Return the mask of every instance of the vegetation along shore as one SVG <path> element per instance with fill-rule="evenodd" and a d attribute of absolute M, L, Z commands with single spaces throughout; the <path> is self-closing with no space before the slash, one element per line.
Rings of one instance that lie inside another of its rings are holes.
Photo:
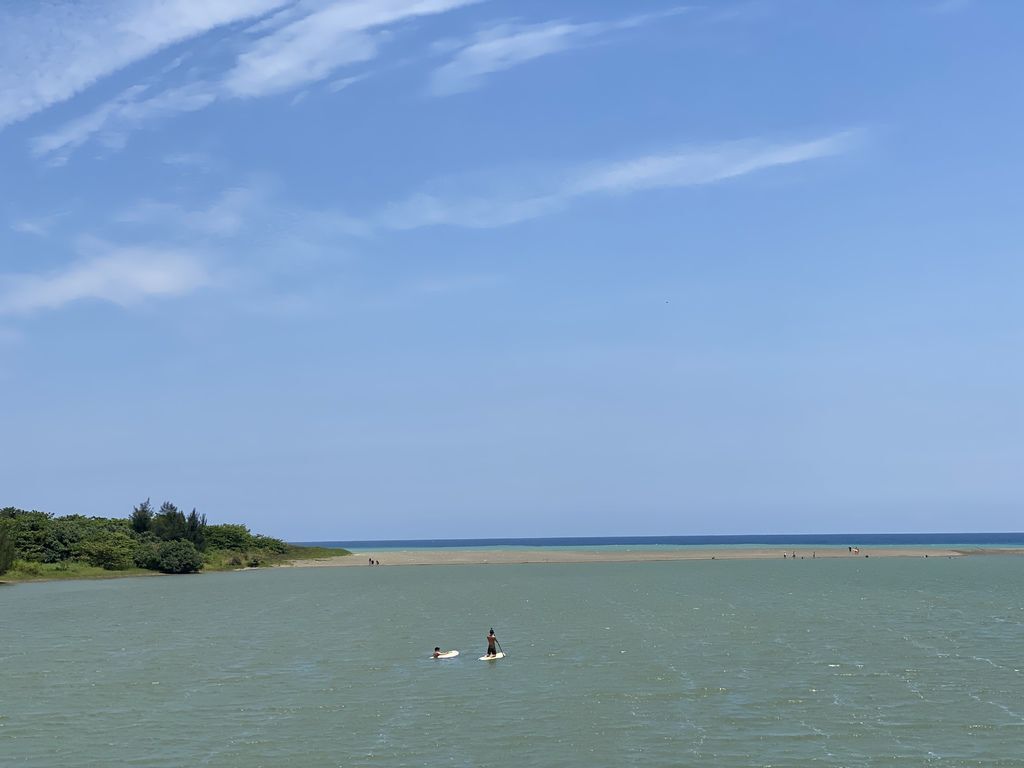
<path fill-rule="evenodd" d="M 253 533 L 243 524 L 208 524 L 206 518 L 194 509 L 187 515 L 171 502 L 165 502 L 155 511 L 148 500 L 134 507 L 126 518 L 89 517 L 78 515 L 56 517 L 49 513 L 8 507 L 0 509 L 0 580 L 9 582 L 189 573 L 278 565 L 297 559 L 348 555 L 346 550 L 296 546 L 275 538 Z"/>

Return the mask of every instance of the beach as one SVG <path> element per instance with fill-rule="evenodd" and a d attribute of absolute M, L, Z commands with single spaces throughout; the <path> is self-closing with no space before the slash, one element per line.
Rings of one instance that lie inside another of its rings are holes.
<path fill-rule="evenodd" d="M 846 547 L 796 548 L 770 547 L 639 547 L 572 548 L 545 547 L 497 549 L 483 548 L 434 548 L 386 549 L 354 551 L 351 556 L 299 559 L 283 564 L 279 567 L 347 567 L 368 566 L 371 559 L 383 566 L 514 564 L 643 562 L 693 560 L 756 560 L 779 559 L 834 559 L 956 557 L 975 555 L 1024 555 L 1023 548 L 954 548 L 881 546 L 851 550 Z"/>

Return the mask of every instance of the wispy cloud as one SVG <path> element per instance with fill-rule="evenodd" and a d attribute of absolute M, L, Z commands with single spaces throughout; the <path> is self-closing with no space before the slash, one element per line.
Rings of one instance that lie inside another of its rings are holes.
<path fill-rule="evenodd" d="M 50 216 L 16 220 L 10 226 L 11 230 L 23 234 L 32 235 L 38 237 L 45 237 L 49 235 L 51 228 L 60 215 L 59 214 Z"/>
<path fill-rule="evenodd" d="M 231 237 L 265 210 L 266 191 L 263 186 L 254 183 L 228 188 L 207 205 L 194 208 L 185 208 L 177 204 L 148 200 L 142 201 L 116 215 L 114 220 L 123 224 L 141 224 L 164 233 L 193 236 Z"/>
<path fill-rule="evenodd" d="M 57 309 L 73 302 L 90 299 L 104 301 L 126 306 L 138 303 L 149 298 L 179 296 L 195 290 L 209 282 L 209 275 L 200 260 L 188 252 L 142 246 L 106 246 L 100 255 L 82 260 L 62 270 L 45 275 L 0 275 L 0 314 L 28 314 L 39 311 Z"/>
<path fill-rule="evenodd" d="M 95 110 L 66 124 L 56 131 L 34 138 L 31 143 L 32 154 L 38 157 L 48 156 L 51 164 L 58 165 L 66 161 L 68 155 L 97 135 L 103 145 L 111 149 L 118 149 L 124 146 L 127 134 L 131 131 L 167 116 L 202 109 L 218 98 L 203 82 L 185 86 L 167 90 L 148 98 L 142 98 L 148 89 L 144 86 L 132 86 Z"/>
<path fill-rule="evenodd" d="M 227 70 L 220 75 L 199 78 L 187 84 L 159 91 L 148 85 L 134 85 L 89 113 L 31 141 L 32 153 L 54 165 L 61 165 L 72 152 L 94 138 L 110 150 L 123 147 L 128 133 L 176 114 L 200 110 L 219 100 L 263 97 L 289 92 L 332 77 L 345 66 L 371 60 L 378 55 L 378 39 L 385 28 L 413 18 L 447 12 L 479 0 L 349 0 L 327 4 L 311 12 L 304 5 L 293 6 L 256 25 L 262 34 L 246 42 Z M 334 80 L 329 90 L 338 91 L 366 75 L 353 75 Z M 269 8 L 281 5 L 268 0 L 263 4 Z"/>
<path fill-rule="evenodd" d="M 59 0 L 47 3 L 5 3 L 0 6 L 0 28 L 3 32 L 3 43 L 0 47 L 0 128 L 23 119 L 51 105 L 68 99 L 104 77 L 172 45 L 225 25 L 259 16 L 284 5 L 292 0 L 221 0 L 199 4 L 191 0 L 166 0 L 156 4 L 139 0 L 99 0 L 85 4 Z"/>
<path fill-rule="evenodd" d="M 233 96 L 242 97 L 264 96 L 286 91 L 322 80 L 343 66 L 376 58 L 378 50 L 373 31 L 411 18 L 441 13 L 467 5 L 478 0 L 363 0 L 359 2 L 336 3 L 289 23 L 261 38 L 239 56 L 235 65 L 226 75 L 223 82 L 225 90 Z"/>
<path fill-rule="evenodd" d="M 405 230 L 438 225 L 444 225 L 478 229 L 505 226 L 551 214 L 579 200 L 600 195 L 628 194 L 660 188 L 699 186 L 731 179 L 775 167 L 797 164 L 848 152 L 856 140 L 854 133 L 844 132 L 807 141 L 788 143 L 768 143 L 761 141 L 734 142 L 706 147 L 687 148 L 623 160 L 600 163 L 562 173 L 558 178 L 538 184 L 516 194 L 504 194 L 485 191 L 459 195 L 442 195 L 423 192 L 391 205 L 370 219 L 370 228 Z"/>
<path fill-rule="evenodd" d="M 433 71 L 428 88 L 433 95 L 442 96 L 473 90 L 481 86 L 487 75 L 512 68 L 526 62 L 575 48 L 615 31 L 636 27 L 679 13 L 686 9 L 676 8 L 662 13 L 638 15 L 605 22 L 571 23 L 567 21 L 552 21 L 535 24 L 502 24 L 482 30 L 472 41 L 462 44 L 444 40 L 436 47 L 447 52 L 455 51 L 451 60 Z"/>

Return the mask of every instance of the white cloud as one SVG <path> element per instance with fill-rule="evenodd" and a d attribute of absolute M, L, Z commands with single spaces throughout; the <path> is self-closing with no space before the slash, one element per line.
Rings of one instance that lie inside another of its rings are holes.
<path fill-rule="evenodd" d="M 178 152 L 165 155 L 162 159 L 162 162 L 167 165 L 176 167 L 197 169 L 201 171 L 210 171 L 216 164 L 215 159 L 208 154 L 201 152 Z"/>
<path fill-rule="evenodd" d="M 359 0 L 358 2 L 336 3 L 290 23 L 259 39 L 238 57 L 237 63 L 224 79 L 224 87 L 231 95 L 242 97 L 262 96 L 281 92 L 324 79 L 344 65 L 370 60 L 377 55 L 377 44 L 369 31 L 410 18 L 440 13 L 464 6 L 477 0 Z"/>
<path fill-rule="evenodd" d="M 120 213 L 114 219 L 121 223 L 146 225 L 150 228 L 156 227 L 170 235 L 210 235 L 220 237 L 230 237 L 236 235 L 246 226 L 259 217 L 265 217 L 268 212 L 266 203 L 267 191 L 258 184 L 228 188 L 215 200 L 205 207 L 187 209 L 177 204 L 145 200 Z"/>
<path fill-rule="evenodd" d="M 473 90 L 481 86 L 485 77 L 492 73 L 510 69 L 522 63 L 571 49 L 610 32 L 639 26 L 681 12 L 685 9 L 676 8 L 662 13 L 633 16 L 610 22 L 596 22 L 576 24 L 564 21 L 552 21 L 530 25 L 506 24 L 494 26 L 480 32 L 472 42 L 465 44 L 456 44 L 451 41 L 442 41 L 436 48 L 443 51 L 457 51 L 449 62 L 436 69 L 431 76 L 429 90 L 433 95 L 442 96 Z"/>
<path fill-rule="evenodd" d="M 378 51 L 377 38 L 382 28 L 412 18 L 449 11 L 479 0 L 350 0 L 332 3 L 301 16 L 302 6 L 294 6 L 255 26 L 265 33 L 246 43 L 227 72 L 155 93 L 150 85 L 134 85 L 89 113 L 31 141 L 33 155 L 47 158 L 50 165 L 62 165 L 73 151 L 95 138 L 110 150 L 122 148 L 130 132 L 176 114 L 200 110 L 221 99 L 263 97 L 293 90 L 331 77 L 342 67 L 376 58 Z M 356 75 L 334 80 L 329 90 L 336 92 L 366 76 Z M 275 7 L 281 4 L 264 0 L 264 5 Z"/>
<path fill-rule="evenodd" d="M 11 224 L 11 229 L 16 232 L 33 235 L 39 237 L 44 237 L 49 234 L 51 219 L 47 218 L 45 219 L 24 219 L 16 221 Z"/>
<path fill-rule="evenodd" d="M 291 0 L 220 0 L 202 3 L 191 0 L 164 0 L 156 4 L 139 0 L 96 0 L 86 3 L 59 0 L 55 2 L 11 2 L 0 4 L 0 128 L 23 119 L 51 105 L 68 99 L 104 77 L 172 45 L 224 25 L 261 15 L 285 4 Z"/>
<path fill-rule="evenodd" d="M 128 133 L 149 123 L 170 115 L 203 109 L 218 98 L 205 83 L 200 82 L 165 91 L 149 98 L 139 98 L 148 91 L 147 86 L 132 86 L 95 110 L 66 124 L 56 131 L 34 138 L 30 144 L 34 156 L 51 156 L 51 164 L 61 164 L 69 154 L 96 135 L 107 148 L 118 149 L 123 147 Z"/>
<path fill-rule="evenodd" d="M 748 141 L 679 150 L 593 165 L 585 169 L 562 173 L 561 179 L 534 185 L 533 189 L 513 195 L 486 193 L 454 196 L 420 193 L 390 206 L 372 218 L 373 227 L 404 230 L 436 225 L 445 225 L 469 228 L 494 228 L 537 218 L 559 210 L 579 199 L 597 195 L 624 194 L 659 188 L 697 186 L 734 178 L 773 167 L 796 164 L 843 153 L 853 147 L 854 135 L 846 132 L 809 141 L 782 144 Z"/>
<path fill-rule="evenodd" d="M 108 246 L 102 255 L 81 261 L 63 270 L 46 275 L 0 275 L 0 314 L 25 314 L 48 309 L 57 309 L 72 302 L 89 299 L 105 301 L 127 306 L 138 303 L 148 298 L 178 296 L 193 291 L 209 282 L 209 275 L 200 261 L 188 252 L 141 246 Z"/>

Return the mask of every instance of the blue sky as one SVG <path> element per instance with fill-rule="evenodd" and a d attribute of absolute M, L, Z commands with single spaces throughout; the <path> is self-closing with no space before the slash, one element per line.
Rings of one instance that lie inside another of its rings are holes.
<path fill-rule="evenodd" d="M 147 495 L 292 539 L 867 531 L 1019 530 L 1024 492 L 1024 338 L 1022 232 L 1024 5 L 1007 1 L 822 2 L 793 0 L 703 3 L 227 0 L 215 3 L 100 0 L 91 4 L 9 2 L 0 7 L 0 421 L 4 434 L 0 503 L 70 514 L 122 515 Z"/>

